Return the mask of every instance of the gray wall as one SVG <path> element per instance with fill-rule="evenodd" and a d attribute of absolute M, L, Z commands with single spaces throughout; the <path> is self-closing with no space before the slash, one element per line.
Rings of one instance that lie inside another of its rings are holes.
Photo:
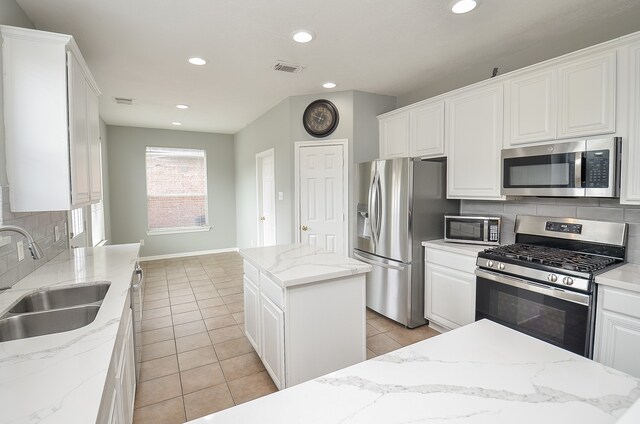
<path fill-rule="evenodd" d="M 231 135 L 115 126 L 107 126 L 108 150 L 108 175 L 109 179 L 112 244 L 144 241 L 145 245 L 141 250 L 141 256 L 151 256 L 202 251 L 236 247 L 236 225 L 234 155 L 233 137 Z M 211 231 L 147 236 L 147 222 L 145 163 L 145 146 L 177 147 L 205 149 L 207 155 L 209 223 L 212 227 Z"/>
<path fill-rule="evenodd" d="M 378 125 L 376 115 L 392 110 L 396 102 L 394 97 L 354 91 L 343 91 L 290 97 L 235 134 L 236 158 L 236 177 L 238 222 L 237 235 L 238 247 L 249 247 L 257 244 L 257 203 L 255 165 L 255 154 L 271 148 L 275 148 L 276 184 L 276 192 L 284 192 L 284 201 L 276 200 L 276 238 L 278 244 L 292 243 L 295 236 L 294 179 L 294 143 L 300 141 L 314 141 L 344 139 L 348 140 L 349 157 L 351 164 L 378 158 Z M 320 98 L 324 98 L 334 103 L 339 110 L 340 118 L 338 126 L 330 136 L 322 139 L 315 138 L 306 133 L 302 124 L 302 114 L 309 103 Z M 353 187 L 353 173 L 354 167 L 350 165 L 349 180 L 349 187 Z M 352 210 L 353 197 L 350 189 L 349 203 Z"/>
<path fill-rule="evenodd" d="M 514 226 L 517 214 L 526 215 L 561 217 L 569 217 L 616 222 L 627 222 L 629 226 L 628 250 L 627 261 L 640 264 L 640 206 L 620 205 L 617 199 L 589 199 L 537 198 L 533 197 L 503 202 L 489 201 L 478 201 L 462 200 L 461 205 L 462 213 L 485 214 L 500 214 L 503 218 L 501 233 L 501 243 L 513 243 L 515 239 Z"/>

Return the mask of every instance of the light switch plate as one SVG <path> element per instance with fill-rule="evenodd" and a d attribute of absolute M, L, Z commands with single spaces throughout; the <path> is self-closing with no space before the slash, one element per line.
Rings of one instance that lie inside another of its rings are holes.
<path fill-rule="evenodd" d="M 58 225 L 54 226 L 54 242 L 56 242 L 60 240 L 60 230 Z"/>
<path fill-rule="evenodd" d="M 278 192 L 278 200 L 284 200 L 284 196 L 283 192 Z"/>
<path fill-rule="evenodd" d="M 24 260 L 24 245 L 22 240 L 21 240 L 17 242 L 17 250 L 18 260 L 19 262 Z"/>

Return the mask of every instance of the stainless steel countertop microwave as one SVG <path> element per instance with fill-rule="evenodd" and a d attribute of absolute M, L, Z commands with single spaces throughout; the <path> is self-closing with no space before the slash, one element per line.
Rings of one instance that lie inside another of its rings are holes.
<path fill-rule="evenodd" d="M 497 216 L 487 216 L 467 215 L 463 214 L 461 215 L 444 215 L 444 241 L 450 242 L 470 244 L 493 245 L 500 245 L 501 217 Z"/>
<path fill-rule="evenodd" d="M 502 150 L 501 158 L 502 176 L 502 195 L 523 196 L 577 197 L 619 198 L 621 147 L 621 138 L 603 138 L 536 146 Z"/>

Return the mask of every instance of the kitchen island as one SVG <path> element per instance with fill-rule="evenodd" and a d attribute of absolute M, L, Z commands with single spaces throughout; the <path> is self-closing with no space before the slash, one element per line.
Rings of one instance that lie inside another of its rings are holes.
<path fill-rule="evenodd" d="M 114 404 L 110 403 L 113 399 L 116 359 L 122 348 L 126 332 L 131 330 L 131 321 L 129 288 L 140 245 L 136 243 L 95 248 L 80 248 L 64 252 L 17 283 L 10 289 L 0 294 L 0 316 L 25 295 L 42 289 L 88 284 L 100 281 L 110 282 L 110 286 L 94 321 L 83 327 L 70 331 L 10 341 L 0 342 L 0 423 L 93 423 L 106 421 Z M 132 387 L 128 387 L 127 397 L 128 411 L 121 412 L 130 416 L 133 408 Z M 135 386 L 134 380 L 130 386 Z"/>
<path fill-rule="evenodd" d="M 282 389 L 366 360 L 365 275 L 372 268 L 368 264 L 309 245 L 291 244 L 239 250 L 244 259 L 244 299 L 245 333 L 277 387 Z"/>
<path fill-rule="evenodd" d="M 640 380 L 490 321 L 483 320 L 321 377 L 289 389 L 192 421 L 192 424 L 222 424 L 258 422 L 262 424 L 329 423 L 416 423 L 420 422 L 489 423 L 614 423 L 640 396 Z"/>

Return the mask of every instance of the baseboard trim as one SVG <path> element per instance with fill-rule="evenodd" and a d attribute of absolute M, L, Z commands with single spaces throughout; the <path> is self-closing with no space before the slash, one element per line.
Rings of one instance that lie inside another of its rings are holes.
<path fill-rule="evenodd" d="M 172 254 L 160 255 L 140 257 L 138 260 L 141 262 L 156 260 L 178 258 L 196 256 L 206 255 L 211 254 L 231 252 L 238 252 L 240 248 L 234 247 L 232 248 L 227 248 L 210 250 L 189 252 L 176 253 Z"/>

